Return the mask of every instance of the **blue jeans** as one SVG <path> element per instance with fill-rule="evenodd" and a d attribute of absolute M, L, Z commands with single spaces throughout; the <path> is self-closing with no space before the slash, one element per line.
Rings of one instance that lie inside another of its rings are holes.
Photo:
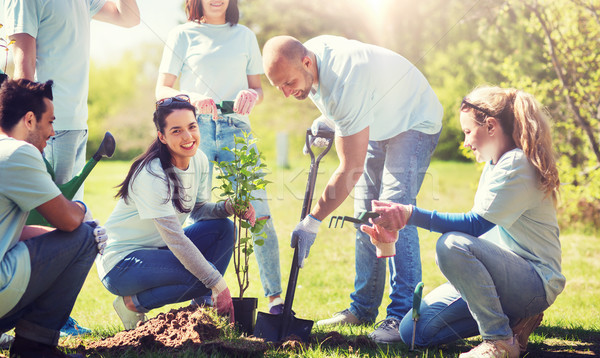
<path fill-rule="evenodd" d="M 439 134 L 430 135 L 411 130 L 384 141 L 370 141 L 368 147 L 363 175 L 355 187 L 355 217 L 359 212 L 371 210 L 371 200 L 376 199 L 405 204 L 416 204 L 416 198 L 429 166 L 431 156 L 438 142 Z M 349 310 L 363 322 L 373 322 L 377 317 L 385 286 L 386 259 L 377 259 L 375 248 L 367 234 L 360 231 L 357 224 L 356 236 L 355 263 L 356 274 L 354 286 L 355 290 L 351 295 L 352 301 Z M 390 270 L 391 302 L 387 309 L 387 317 L 402 319 L 412 306 L 412 298 L 415 286 L 421 281 L 421 266 L 419 241 L 416 227 L 408 226 L 399 232 L 395 256 L 386 260 Z"/>
<path fill-rule="evenodd" d="M 119 296 L 131 296 L 138 312 L 145 312 L 169 304 L 187 301 L 199 296 L 210 295 L 211 291 L 186 269 L 172 252 L 167 247 L 159 249 L 137 250 L 128 255 L 106 274 L 102 281 L 105 287 L 112 293 Z M 234 239 L 233 223 L 228 219 L 218 219 L 198 222 L 185 228 L 184 233 L 200 251 L 206 259 L 223 275 L 232 256 Z"/>
<path fill-rule="evenodd" d="M 47 145 L 44 149 L 44 156 L 53 168 L 55 175 L 55 184 L 63 184 L 69 181 L 82 170 L 86 162 L 86 148 L 88 137 L 88 130 L 59 130 L 47 141 Z M 83 200 L 84 185 L 82 185 L 73 198 L 73 200 Z"/>
<path fill-rule="evenodd" d="M 254 247 L 263 289 L 266 297 L 280 295 L 282 291 L 279 255 L 278 238 L 273 223 L 268 203 L 266 190 L 257 190 L 251 194 L 258 199 L 251 202 L 256 211 L 256 217 L 269 217 L 262 231 L 266 234 L 263 245 Z M 218 121 L 213 121 L 211 115 L 199 115 L 198 119 L 201 136 L 200 148 L 211 161 L 230 161 L 234 159 L 232 153 L 221 149 L 224 147 L 235 148 L 234 136 L 242 137 L 244 132 L 251 132 L 249 125 L 239 120 L 220 115 Z M 213 163 L 211 162 L 209 176 L 212 180 Z"/>
<path fill-rule="evenodd" d="M 542 280 L 529 262 L 521 257 L 486 240 L 474 237 L 464 233 L 452 232 L 441 236 L 436 245 L 437 262 L 442 272 L 450 282 L 436 288 L 424 298 L 421 304 L 421 315 L 416 325 L 415 344 L 421 346 L 445 344 L 456 340 L 481 334 L 482 338 L 488 340 L 507 339 L 512 337 L 511 325 L 518 319 L 535 315 L 544 311 L 548 306 Z M 412 341 L 412 313 L 408 313 L 402 321 L 400 327 L 401 339 L 408 344 Z"/>
<path fill-rule="evenodd" d="M 66 322 L 97 254 L 96 243 L 94 239 L 92 228 L 85 223 L 72 232 L 67 232 L 56 230 L 30 239 L 25 242 L 29 252 L 31 265 L 31 275 L 25 292 L 15 307 L 0 320 L 0 333 L 14 327 L 17 335 L 30 340 L 49 345 L 57 345 L 60 334 L 59 330 Z"/>

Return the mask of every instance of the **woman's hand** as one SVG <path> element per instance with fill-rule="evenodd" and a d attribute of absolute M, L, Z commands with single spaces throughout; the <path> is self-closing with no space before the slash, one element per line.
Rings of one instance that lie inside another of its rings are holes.
<path fill-rule="evenodd" d="M 215 102 L 212 98 L 194 93 L 190 95 L 190 100 L 191 104 L 195 106 L 198 114 L 212 114 L 212 119 L 216 121 L 218 118 L 218 111 Z"/>
<path fill-rule="evenodd" d="M 241 209 L 235 208 L 231 200 L 227 199 L 225 203 L 225 207 L 227 212 L 231 215 L 235 214 L 243 219 L 248 221 L 252 227 L 256 224 L 255 210 L 250 202 L 247 207 Z"/>
<path fill-rule="evenodd" d="M 246 89 L 248 90 L 243 90 L 238 93 L 234 102 L 233 111 L 241 115 L 249 115 L 251 111 L 257 103 L 259 96 L 255 90 L 251 89 Z"/>
<path fill-rule="evenodd" d="M 395 256 L 396 252 L 395 248 L 395 244 L 398 239 L 398 231 L 392 231 L 388 230 L 376 224 L 372 226 L 365 225 L 361 225 L 360 229 L 369 235 L 371 239 L 371 243 L 376 246 L 376 254 L 378 258 L 391 257 Z"/>
<path fill-rule="evenodd" d="M 389 231 L 397 231 L 403 229 L 412 214 L 412 206 L 388 202 L 373 200 L 372 203 L 372 210 L 380 216 L 370 220 L 371 223 L 376 224 Z"/>
<path fill-rule="evenodd" d="M 218 314 L 223 316 L 228 315 L 230 323 L 234 323 L 235 319 L 234 316 L 234 309 L 230 292 L 223 278 L 221 278 L 219 282 L 212 289 L 212 293 L 211 297 L 213 305 L 216 309 Z"/>

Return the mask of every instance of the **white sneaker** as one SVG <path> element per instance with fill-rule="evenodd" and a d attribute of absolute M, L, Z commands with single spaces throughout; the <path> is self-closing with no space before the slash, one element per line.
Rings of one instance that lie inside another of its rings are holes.
<path fill-rule="evenodd" d="M 400 321 L 395 318 L 391 317 L 379 322 L 376 326 L 376 329 L 368 335 L 371 340 L 377 343 L 388 344 L 402 342 L 399 330 Z"/>
<path fill-rule="evenodd" d="M 0 336 L 0 349 L 9 349 L 11 345 L 14 340 L 14 336 L 4 333 L 3 332 Z"/>
<path fill-rule="evenodd" d="M 138 322 L 143 322 L 147 320 L 146 314 L 132 311 L 126 307 L 123 297 L 119 296 L 113 301 L 113 306 L 115 310 L 122 322 L 125 329 L 126 330 L 136 329 Z"/>
<path fill-rule="evenodd" d="M 520 358 L 520 351 L 517 339 L 513 335 L 512 343 L 504 340 L 485 340 L 479 345 L 468 352 L 460 354 L 459 358 Z"/>
<path fill-rule="evenodd" d="M 335 313 L 332 318 L 327 319 L 318 321 L 316 324 L 318 326 L 343 325 L 360 325 L 364 323 L 358 319 L 354 314 L 349 311 L 349 308 L 342 311 Z"/>

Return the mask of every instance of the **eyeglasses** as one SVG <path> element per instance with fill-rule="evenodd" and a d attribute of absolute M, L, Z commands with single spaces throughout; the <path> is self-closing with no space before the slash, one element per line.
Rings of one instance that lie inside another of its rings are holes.
<path fill-rule="evenodd" d="M 188 95 L 182 94 L 173 97 L 163 98 L 156 102 L 156 108 L 169 106 L 170 105 L 174 102 L 185 102 L 190 103 L 190 99 Z"/>
<path fill-rule="evenodd" d="M 466 106 L 474 109 L 479 111 L 489 117 L 493 117 L 493 115 L 491 114 L 486 110 L 467 101 L 467 100 L 466 96 L 462 101 L 461 104 L 460 109 L 461 107 L 461 112 L 464 108 L 464 106 Z"/>

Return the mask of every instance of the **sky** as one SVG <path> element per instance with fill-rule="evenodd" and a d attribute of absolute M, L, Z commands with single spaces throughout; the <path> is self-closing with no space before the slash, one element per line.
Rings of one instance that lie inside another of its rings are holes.
<path fill-rule="evenodd" d="M 177 0 L 137 0 L 140 11 L 141 23 L 135 27 L 127 29 L 94 20 L 91 22 L 91 32 L 90 55 L 93 61 L 100 64 L 119 60 L 124 51 L 130 49 L 135 48 L 142 43 L 150 42 L 159 43 L 164 43 L 170 30 L 178 24 L 185 21 L 185 16 L 182 5 L 183 1 Z"/>

